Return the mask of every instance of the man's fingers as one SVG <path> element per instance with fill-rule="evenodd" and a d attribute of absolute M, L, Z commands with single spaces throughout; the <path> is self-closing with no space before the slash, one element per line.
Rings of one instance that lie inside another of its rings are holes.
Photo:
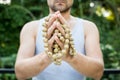
<path fill-rule="evenodd" d="M 58 18 L 61 24 L 66 24 L 67 23 L 63 16 L 59 13 L 58 15 L 57 13 L 57 18 Z"/>
<path fill-rule="evenodd" d="M 63 48 L 63 44 L 57 36 L 55 36 L 55 40 L 57 44 L 61 47 L 62 50 Z"/>
<path fill-rule="evenodd" d="M 48 28 L 50 28 L 53 23 L 56 19 L 57 18 L 56 14 L 52 14 L 51 16 L 50 14 L 50 18 L 48 22 L 47 23 Z"/>
<path fill-rule="evenodd" d="M 56 12 L 54 13 L 56 14 L 50 14 L 49 18 L 48 22 L 49 20 L 48 24 L 49 22 L 48 26 L 51 27 L 49 26 L 53 24 L 52 23 L 57 19 L 57 14 L 61 13 L 58 11 Z"/>
<path fill-rule="evenodd" d="M 49 50 L 52 51 L 52 49 L 51 49 L 55 40 L 54 37 L 55 39 L 56 34 L 55 34 L 48 40 Z"/>
<path fill-rule="evenodd" d="M 65 32 L 62 26 L 58 21 L 56 26 L 59 31 L 64 35 L 65 35 Z"/>
<path fill-rule="evenodd" d="M 53 31 L 54 31 L 56 27 L 55 22 L 54 22 L 52 26 L 48 29 L 47 36 L 48 40 L 50 38 L 53 33 Z"/>
<path fill-rule="evenodd" d="M 50 38 L 56 28 L 64 35 L 65 35 L 65 32 L 61 25 L 58 21 L 55 21 L 52 26 L 48 29 L 47 35 L 48 39 Z"/>

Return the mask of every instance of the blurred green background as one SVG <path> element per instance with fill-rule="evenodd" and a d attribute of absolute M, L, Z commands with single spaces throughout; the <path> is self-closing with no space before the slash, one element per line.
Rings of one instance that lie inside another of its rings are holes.
<path fill-rule="evenodd" d="M 103 52 L 105 65 L 105 68 L 111 69 L 112 68 L 116 69 L 120 69 L 120 0 L 74 0 L 74 3 L 71 14 L 77 17 L 83 18 L 94 22 L 97 26 L 100 32 L 100 38 L 101 48 Z M 49 12 L 46 0 L 12 0 L 10 4 L 9 1 L 7 5 L 7 0 L 2 0 L 5 2 L 0 2 L 0 68 L 14 68 L 14 65 L 18 48 L 19 46 L 19 37 L 20 31 L 23 26 L 25 23 L 33 20 L 37 20 L 43 17 L 48 15 Z M 0 80 L 16 80 L 15 75 L 13 74 L 0 74 Z M 120 74 L 116 74 L 118 75 L 104 75 L 102 79 L 103 80 L 120 80 Z"/>

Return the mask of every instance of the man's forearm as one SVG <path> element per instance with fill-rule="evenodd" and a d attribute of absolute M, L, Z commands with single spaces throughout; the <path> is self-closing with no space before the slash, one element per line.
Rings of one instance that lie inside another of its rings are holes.
<path fill-rule="evenodd" d="M 101 62 L 97 59 L 96 59 L 89 57 L 83 55 L 78 53 L 75 57 L 74 55 L 74 58 L 68 58 L 66 61 L 74 68 L 79 72 L 89 77 L 91 77 L 95 79 L 95 80 L 99 80 L 101 77 L 102 76 L 104 67 L 103 68 L 103 63 Z"/>
<path fill-rule="evenodd" d="M 21 80 L 29 78 L 36 75 L 45 69 L 51 62 L 47 55 L 44 53 L 40 53 L 42 54 L 39 54 L 31 58 L 25 59 L 21 61 L 17 62 L 16 61 L 15 69 L 16 75 L 18 79 L 23 79 Z"/>

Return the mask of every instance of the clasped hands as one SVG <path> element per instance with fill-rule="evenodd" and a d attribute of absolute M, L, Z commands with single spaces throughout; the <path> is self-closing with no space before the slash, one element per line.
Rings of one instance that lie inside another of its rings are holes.
<path fill-rule="evenodd" d="M 53 61 L 56 64 L 61 64 L 61 61 L 66 59 L 68 57 L 72 57 L 70 56 L 75 54 L 72 53 L 75 53 L 74 50 L 75 52 L 74 48 L 73 39 L 71 38 L 70 29 L 68 26 L 67 22 L 58 10 L 57 12 L 56 12 L 48 17 L 49 18 L 45 19 L 45 22 L 43 28 L 44 26 L 43 30 L 44 34 L 43 32 L 44 41 L 45 45 L 44 44 L 45 50 L 45 51 L 48 55 Z M 71 55 L 70 54 L 71 52 Z"/>

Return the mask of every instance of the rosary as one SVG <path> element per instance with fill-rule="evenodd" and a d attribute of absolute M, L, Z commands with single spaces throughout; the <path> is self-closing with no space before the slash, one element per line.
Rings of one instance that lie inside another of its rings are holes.
<path fill-rule="evenodd" d="M 61 64 L 62 60 L 63 57 L 67 54 L 68 56 L 68 52 L 70 56 L 74 57 L 76 54 L 76 52 L 74 46 L 72 35 L 70 31 L 70 29 L 67 25 L 63 24 L 62 25 L 57 18 L 56 21 L 58 21 L 63 29 L 64 29 L 65 33 L 65 35 L 62 34 L 59 30 L 55 28 L 55 29 L 52 34 L 51 36 L 54 36 L 52 35 L 57 34 L 57 36 L 62 43 L 64 43 L 64 46 L 62 50 L 59 45 L 58 46 L 57 42 L 54 42 L 52 48 L 51 52 L 48 47 L 49 46 L 48 41 L 47 34 L 48 28 L 46 23 L 49 22 L 49 18 L 51 17 L 47 17 L 45 20 L 45 22 L 43 24 L 43 28 L 42 33 L 43 31 L 43 36 L 44 46 L 45 52 L 52 61 L 54 64 L 59 65 Z"/>

